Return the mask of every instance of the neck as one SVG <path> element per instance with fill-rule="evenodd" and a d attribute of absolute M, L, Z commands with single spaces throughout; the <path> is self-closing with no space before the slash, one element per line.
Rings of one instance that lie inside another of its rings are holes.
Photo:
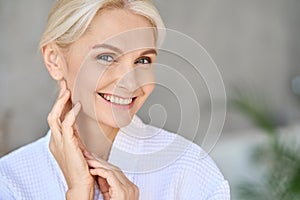
<path fill-rule="evenodd" d="M 109 155 L 112 144 L 120 128 L 116 128 L 108 126 L 98 122 L 81 112 L 80 112 L 78 116 L 77 117 L 76 122 L 78 133 L 79 131 L 80 138 L 88 151 L 105 160 L 108 160 Z"/>

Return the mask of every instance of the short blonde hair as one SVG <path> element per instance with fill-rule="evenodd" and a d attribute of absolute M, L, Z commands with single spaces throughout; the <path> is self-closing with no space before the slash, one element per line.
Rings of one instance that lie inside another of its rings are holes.
<path fill-rule="evenodd" d="M 126 9 L 136 14 L 143 16 L 149 20 L 155 28 L 157 37 L 159 38 L 160 31 L 157 30 L 159 29 L 163 30 L 165 27 L 163 22 L 157 10 L 151 2 L 150 0 L 57 0 L 54 5 L 49 14 L 47 23 L 46 28 L 41 38 L 40 45 L 39 45 L 41 49 L 48 44 L 54 41 L 58 46 L 62 47 L 66 47 L 71 44 L 77 40 L 84 34 L 95 15 L 102 10 L 107 9 Z"/>

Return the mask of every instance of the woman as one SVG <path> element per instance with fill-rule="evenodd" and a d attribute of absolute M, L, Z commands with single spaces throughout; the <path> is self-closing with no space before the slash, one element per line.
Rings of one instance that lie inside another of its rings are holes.
<path fill-rule="evenodd" d="M 143 104 L 154 88 L 154 81 L 152 64 L 155 60 L 157 52 L 157 44 L 164 26 L 158 12 L 149 1 L 145 0 L 58 0 L 50 12 L 47 25 L 41 41 L 41 49 L 45 64 L 51 77 L 59 82 L 60 88 L 59 96 L 48 117 L 50 131 L 45 137 L 33 143 L 21 148 L 2 158 L 0 162 L 0 199 L 103 199 L 107 200 L 164 199 L 229 199 L 229 185 L 211 159 L 196 145 L 174 134 L 161 129 L 145 125 L 135 114 Z"/>

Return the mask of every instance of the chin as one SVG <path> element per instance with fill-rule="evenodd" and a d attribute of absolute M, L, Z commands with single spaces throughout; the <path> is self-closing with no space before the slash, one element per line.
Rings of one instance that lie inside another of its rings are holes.
<path fill-rule="evenodd" d="M 123 116 L 121 115 L 111 114 L 110 117 L 108 117 L 104 119 L 102 117 L 104 116 L 99 116 L 98 121 L 99 123 L 110 127 L 117 128 L 121 128 L 126 126 L 130 124 L 133 118 L 133 115 L 128 116 L 130 115 Z M 102 115 L 104 114 L 102 113 L 101 113 Z"/>

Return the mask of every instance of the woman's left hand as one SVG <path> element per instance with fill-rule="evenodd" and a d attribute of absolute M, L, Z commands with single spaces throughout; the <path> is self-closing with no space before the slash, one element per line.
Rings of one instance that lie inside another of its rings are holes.
<path fill-rule="evenodd" d="M 71 93 L 67 88 L 66 83 L 63 79 L 60 84 L 61 90 L 58 98 L 51 111 L 48 116 L 48 121 L 51 131 L 50 145 L 49 143 L 50 150 L 58 164 L 65 178 L 66 182 L 68 186 L 68 190 L 66 194 L 67 199 L 94 199 L 94 180 L 93 176 L 89 172 L 89 168 L 83 154 L 84 148 L 77 133 L 75 125 L 75 119 L 79 112 L 81 108 L 80 102 L 78 103 L 71 109 L 66 105 L 71 104 L 70 97 Z"/>
<path fill-rule="evenodd" d="M 90 167 L 90 172 L 93 176 L 97 176 L 97 181 L 101 192 L 103 196 L 104 200 L 139 200 L 139 190 L 137 186 L 129 180 L 119 168 L 110 164 L 106 161 L 99 158 L 95 158 L 86 152 L 85 155 L 87 162 Z"/>

